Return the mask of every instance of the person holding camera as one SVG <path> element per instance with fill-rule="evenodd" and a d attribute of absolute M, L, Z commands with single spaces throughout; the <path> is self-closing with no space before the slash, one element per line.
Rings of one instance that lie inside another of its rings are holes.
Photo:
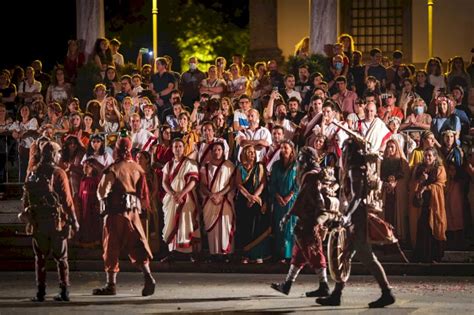
<path fill-rule="evenodd" d="M 387 93 L 382 93 L 382 98 L 383 106 L 379 107 L 378 110 L 378 116 L 387 124 L 390 119 L 390 118 L 395 116 L 398 117 L 402 121 L 404 117 L 404 115 L 400 108 L 395 105 L 396 103 L 396 97 L 392 91 L 388 91 Z"/>

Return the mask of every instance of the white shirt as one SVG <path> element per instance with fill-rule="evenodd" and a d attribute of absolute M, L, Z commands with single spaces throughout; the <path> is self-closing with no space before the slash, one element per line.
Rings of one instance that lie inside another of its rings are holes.
<path fill-rule="evenodd" d="M 211 150 L 207 148 L 214 142 L 219 142 L 223 143 L 224 147 L 224 155 L 226 160 L 228 159 L 229 149 L 229 148 L 228 144 L 226 140 L 221 138 L 214 138 L 210 143 L 204 142 L 206 141 L 199 142 L 198 147 L 198 156 L 197 160 L 199 164 L 199 165 L 203 165 L 208 161 L 210 160 L 210 154 Z"/>
<path fill-rule="evenodd" d="M 148 151 L 151 147 L 152 144 L 156 138 L 151 132 L 147 130 L 142 128 L 137 132 L 131 132 L 131 136 L 132 146 L 133 149 L 138 149 L 141 151 Z"/>
<path fill-rule="evenodd" d="M 239 131 L 236 138 L 239 138 L 245 140 L 265 140 L 270 146 L 272 143 L 272 139 L 270 131 L 267 128 L 263 127 L 259 127 L 254 131 L 253 131 L 249 128 L 242 131 Z M 265 154 L 265 148 L 261 148 L 263 149 L 256 149 L 256 154 L 257 162 L 261 161 L 263 158 Z M 242 151 L 242 146 L 239 146 L 238 160 L 240 161 L 240 155 Z"/>
<path fill-rule="evenodd" d="M 106 168 L 114 162 L 114 161 L 110 153 L 105 151 L 103 155 L 95 155 L 95 154 L 88 156 L 85 154 L 82 159 L 81 161 L 81 165 L 83 165 L 86 159 L 93 158 L 102 165 Z"/>
<path fill-rule="evenodd" d="M 41 82 L 34 80 L 32 84 L 30 85 L 27 80 L 25 80 L 19 83 L 18 91 L 18 94 L 27 93 L 40 93 L 41 91 L 42 86 Z M 31 103 L 33 98 L 29 97 L 25 99 L 25 103 Z"/>
<path fill-rule="evenodd" d="M 287 90 L 285 91 L 288 96 L 288 98 L 294 97 L 298 99 L 300 103 L 302 100 L 302 98 L 300 92 L 299 92 L 295 90 L 290 90 L 292 91 Z"/>
<path fill-rule="evenodd" d="M 123 66 L 124 64 L 124 59 L 123 55 L 117 52 L 118 53 L 116 53 L 112 56 L 113 58 L 113 60 L 116 66 Z"/>
<path fill-rule="evenodd" d="M 16 121 L 10 126 L 9 130 L 12 131 L 20 132 L 27 131 L 31 130 L 36 131 L 38 130 L 39 126 L 38 122 L 36 118 L 31 118 L 27 123 L 19 122 L 21 121 Z M 34 141 L 34 137 L 27 137 L 20 140 L 20 145 L 25 148 L 29 149 Z"/>

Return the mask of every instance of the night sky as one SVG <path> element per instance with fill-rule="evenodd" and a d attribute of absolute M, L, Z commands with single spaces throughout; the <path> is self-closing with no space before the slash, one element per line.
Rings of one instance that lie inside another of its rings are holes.
<path fill-rule="evenodd" d="M 0 68 L 9 68 L 15 65 L 28 66 L 34 58 L 42 60 L 46 71 L 50 71 L 57 62 L 62 63 L 67 51 L 67 41 L 76 37 L 75 0 L 63 0 L 52 3 L 48 1 L 13 1 L 2 1 L 2 12 L 0 18 L 0 26 L 2 30 L 2 51 L 0 61 Z M 224 14 L 227 20 L 241 27 L 245 27 L 248 23 L 248 1 L 229 0 L 225 1 L 209 0 L 199 0 L 199 2 Z M 135 4 L 144 2 L 151 7 L 151 0 L 105 0 L 105 13 L 106 19 L 122 10 L 124 6 L 130 7 Z M 28 31 L 20 31 L 19 26 L 26 27 Z M 172 0 L 176 2 L 185 0 Z"/>
<path fill-rule="evenodd" d="M 45 70 L 50 70 L 57 60 L 62 62 L 67 51 L 67 41 L 72 38 L 75 38 L 75 0 L 70 0 L 58 1 L 54 3 L 43 1 L 24 1 L 12 0 L 2 2 L 2 11 L 0 21 L 0 29 L 2 29 L 2 50 L 0 62 L 2 68 L 9 67 L 17 64 L 24 67 L 30 64 L 32 60 L 39 59 L 43 61 Z M 24 31 L 19 30 L 20 25 L 28 30 Z"/>

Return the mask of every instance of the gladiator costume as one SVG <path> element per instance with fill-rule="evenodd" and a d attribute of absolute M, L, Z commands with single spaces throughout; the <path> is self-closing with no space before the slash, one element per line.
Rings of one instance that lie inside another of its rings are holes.
<path fill-rule="evenodd" d="M 107 276 L 107 282 L 105 287 L 92 290 L 94 295 L 116 295 L 116 276 L 119 271 L 119 255 L 122 250 L 126 251 L 130 259 L 144 274 L 145 283 L 142 292 L 143 296 L 153 295 L 155 288 L 155 281 L 151 274 L 149 263 L 152 255 L 140 218 L 140 212 L 149 209 L 148 192 L 145 174 L 142 168 L 131 159 L 131 141 L 127 138 L 120 138 L 115 145 L 117 160 L 105 170 L 98 188 L 98 198 L 103 204 L 104 211 L 103 242 L 105 271 Z"/>
<path fill-rule="evenodd" d="M 291 265 L 285 281 L 281 283 L 273 283 L 270 287 L 284 294 L 288 295 L 292 285 L 300 271 L 307 265 L 311 266 L 319 278 L 320 285 L 318 290 L 305 293 L 309 297 L 329 296 L 329 289 L 327 281 L 326 263 L 326 259 L 324 255 L 322 245 L 324 230 L 323 225 L 330 217 L 329 208 L 338 208 L 338 201 L 336 198 L 330 199 L 322 194 L 323 177 L 323 173 L 316 162 L 316 152 L 313 148 L 305 147 L 301 149 L 298 160 L 300 176 L 300 189 L 296 201 L 290 210 L 281 221 L 280 225 L 284 226 L 291 215 L 297 216 L 298 220 L 294 230 L 295 238 L 295 242 L 292 252 Z M 331 206 L 331 202 L 336 202 L 337 204 Z"/>
<path fill-rule="evenodd" d="M 46 293 L 46 259 L 51 252 L 57 266 L 59 279 L 60 293 L 53 299 L 57 301 L 69 301 L 69 294 L 68 289 L 69 283 L 68 248 L 67 240 L 71 235 L 70 225 L 77 232 L 79 228 L 76 217 L 69 181 L 65 171 L 54 164 L 55 153 L 60 149 L 57 144 L 44 140 L 38 148 L 41 154 L 41 159 L 37 165 L 33 167 L 25 183 L 23 200 L 25 209 L 18 217 L 22 222 L 27 223 L 27 234 L 31 234 L 33 238 L 32 244 L 35 256 L 35 268 L 38 293 L 32 300 L 36 302 L 44 302 Z"/>
<path fill-rule="evenodd" d="M 360 145 L 365 145 L 359 143 L 354 139 L 350 139 L 345 142 L 344 159 L 344 168 L 346 173 L 343 190 L 349 202 L 346 215 L 350 218 L 349 235 L 349 244 L 345 250 L 345 255 L 349 255 L 350 259 L 357 253 L 360 261 L 369 269 L 377 281 L 382 291 L 382 296 L 376 301 L 369 303 L 369 308 L 380 308 L 394 303 L 395 299 L 391 291 L 384 269 L 373 252 L 369 241 L 368 224 L 369 212 L 374 212 L 378 211 L 382 208 L 381 201 L 381 181 L 377 174 L 377 170 L 378 158 L 377 154 L 361 152 Z M 316 303 L 327 306 L 339 306 L 341 302 L 341 297 L 345 282 L 336 282 L 336 286 L 329 297 L 321 297 L 316 299 Z"/>

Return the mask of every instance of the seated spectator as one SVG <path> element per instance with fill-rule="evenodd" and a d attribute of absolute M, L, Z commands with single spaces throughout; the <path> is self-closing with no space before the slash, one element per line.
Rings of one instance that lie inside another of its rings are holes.
<path fill-rule="evenodd" d="M 141 93 L 145 90 L 142 84 L 142 79 L 140 74 L 133 74 L 132 77 L 132 89 L 131 96 L 133 97 L 137 97 L 141 95 L 143 94 Z"/>
<path fill-rule="evenodd" d="M 447 75 L 447 84 L 450 92 L 457 85 L 461 86 L 467 92 L 472 86 L 469 74 L 466 71 L 464 61 L 461 56 L 454 56 L 449 62 L 449 67 Z"/>
<path fill-rule="evenodd" d="M 226 80 L 228 96 L 232 99 L 232 98 L 236 98 L 246 93 L 247 83 L 247 78 L 240 73 L 240 69 L 237 64 L 233 64 L 229 67 L 230 73 L 230 77 Z"/>
<path fill-rule="evenodd" d="M 370 102 L 367 99 L 367 97 L 374 97 L 374 100 L 378 108 L 382 105 L 381 98 L 380 82 L 374 77 L 370 76 L 365 79 L 366 88 L 363 93 L 362 96 L 365 100 L 366 102 Z"/>
<path fill-rule="evenodd" d="M 121 42 L 115 38 L 111 40 L 110 41 L 110 50 L 112 57 L 114 65 L 119 69 L 125 65 L 123 64 L 125 64 L 123 55 L 118 51 L 121 45 Z"/>
<path fill-rule="evenodd" d="M 110 48 L 108 39 L 104 38 L 97 38 L 96 42 L 95 42 L 91 58 L 99 69 L 100 74 L 102 79 L 104 79 L 106 70 L 108 66 L 115 66 L 113 59 L 111 50 Z"/>
<path fill-rule="evenodd" d="M 285 103 L 288 103 L 289 98 L 295 97 L 301 103 L 302 99 L 301 94 L 297 91 L 295 89 L 295 79 L 294 75 L 290 74 L 289 74 L 284 77 L 284 84 L 285 88 L 284 89 L 280 89 L 280 93 L 282 96 Z"/>
<path fill-rule="evenodd" d="M 41 82 L 35 80 L 34 73 L 34 69 L 31 67 L 26 67 L 26 78 L 19 84 L 18 89 L 18 99 L 25 104 L 30 105 L 33 101 L 33 97 L 37 95 L 41 95 L 41 89 L 42 87 Z"/>
<path fill-rule="evenodd" d="M 141 125 L 143 129 L 147 130 L 152 133 L 158 135 L 158 130 L 160 125 L 159 120 L 155 112 L 156 108 L 154 104 L 152 104 L 150 100 L 145 97 L 140 99 L 141 104 L 140 106 L 143 113 L 143 117 L 141 120 Z"/>
<path fill-rule="evenodd" d="M 329 71 L 326 77 L 328 89 L 330 95 L 335 95 L 338 91 L 336 84 L 336 78 L 340 77 L 342 76 L 346 78 L 346 82 L 350 87 L 352 84 L 352 79 L 348 80 L 348 73 L 349 65 L 344 63 L 344 55 L 335 55 L 332 59 L 332 61 L 329 67 Z"/>
<path fill-rule="evenodd" d="M 308 66 L 303 64 L 303 65 L 299 66 L 298 71 L 298 80 L 295 85 L 295 90 L 300 93 L 302 99 L 305 99 L 306 94 L 311 90 L 313 86 L 313 82 L 311 80 Z"/>
<path fill-rule="evenodd" d="M 431 130 L 435 136 L 438 142 L 441 143 L 442 137 L 442 133 L 447 130 L 451 130 L 455 131 L 457 135 L 455 139 L 458 139 L 461 131 L 461 123 L 459 118 L 452 112 L 453 110 L 452 101 L 448 98 L 444 97 L 440 97 L 436 99 L 437 109 L 437 115 L 433 118 L 431 126 Z"/>
<path fill-rule="evenodd" d="M 222 113 L 226 122 L 227 127 L 228 127 L 232 128 L 233 124 L 234 112 L 234 108 L 230 98 L 226 97 L 225 97 L 221 99 L 219 111 Z"/>
<path fill-rule="evenodd" d="M 121 84 L 119 80 L 116 68 L 110 65 L 106 67 L 105 76 L 102 82 L 105 86 L 107 95 L 111 96 L 115 96 L 121 92 Z"/>
<path fill-rule="evenodd" d="M 249 109 L 248 119 L 249 127 L 245 129 L 239 131 L 236 137 L 236 142 L 239 146 L 239 151 L 238 155 L 240 158 L 243 147 L 251 145 L 254 150 L 256 154 L 256 161 L 259 162 L 263 159 L 265 152 L 265 148 L 272 144 L 271 134 L 269 130 L 264 127 L 260 127 L 260 117 L 259 112 L 255 109 Z"/>
<path fill-rule="evenodd" d="M 32 117 L 30 109 L 27 105 L 22 105 L 19 109 L 19 119 L 14 122 L 9 128 L 10 131 L 12 131 L 12 137 L 16 140 L 18 144 L 19 166 L 20 171 L 19 174 L 19 181 L 22 182 L 26 179 L 26 173 L 28 165 L 29 157 L 29 151 L 31 146 L 35 139 L 38 135 L 39 124 L 36 118 Z"/>
<path fill-rule="evenodd" d="M 234 112 L 233 123 L 233 130 L 236 131 L 242 131 L 249 127 L 248 115 L 250 110 L 252 109 L 252 104 L 250 98 L 246 95 L 242 95 L 239 99 L 239 106 L 240 108 L 235 110 Z"/>
<path fill-rule="evenodd" d="M 100 117 L 99 124 L 104 132 L 108 134 L 107 138 L 109 139 L 110 146 L 114 145 L 116 140 L 116 135 L 113 134 L 120 131 L 123 126 L 123 119 L 118 107 L 117 100 L 112 97 L 107 97 L 105 102 L 105 106 L 102 106 L 100 110 Z"/>
<path fill-rule="evenodd" d="M 408 129 L 412 129 L 429 130 L 431 125 L 432 120 L 431 116 L 427 112 L 427 108 L 426 104 L 422 98 L 418 98 L 413 101 L 412 107 L 411 114 L 407 117 L 405 121 L 400 127 L 401 130 Z"/>
<path fill-rule="evenodd" d="M 225 90 L 226 85 L 224 80 L 218 78 L 217 73 L 217 67 L 215 66 L 210 66 L 208 70 L 208 77 L 205 79 L 201 81 L 200 90 L 201 95 L 204 93 L 208 94 L 210 97 L 217 98 L 221 98 Z"/>
<path fill-rule="evenodd" d="M 359 123 L 360 125 L 363 121 L 365 117 L 365 108 L 367 104 L 366 103 L 363 99 L 357 99 L 354 104 L 354 112 L 350 114 L 346 117 L 346 121 L 348 126 L 351 130 L 357 131 L 359 128 Z"/>
<path fill-rule="evenodd" d="M 54 67 L 51 83 L 48 88 L 46 95 L 46 103 L 57 102 L 62 106 L 66 106 L 68 101 L 72 98 L 72 86 L 67 81 L 66 83 L 64 69 L 61 65 Z"/>
<path fill-rule="evenodd" d="M 427 82 L 427 75 L 426 71 L 422 70 L 417 70 L 415 76 L 416 74 L 416 78 L 415 93 L 419 95 L 423 99 L 426 104 L 430 104 L 434 94 L 434 86 Z"/>
<path fill-rule="evenodd" d="M 94 118 L 92 114 L 88 112 L 85 112 L 83 116 L 83 132 L 84 132 L 90 135 L 97 133 L 98 131 L 97 129 L 93 129 L 94 122 Z"/>
<path fill-rule="evenodd" d="M 379 107 L 378 112 L 378 116 L 386 123 L 388 122 L 390 118 L 395 117 L 399 117 L 400 121 L 404 119 L 404 115 L 400 108 L 396 106 L 396 97 L 393 92 L 387 92 L 382 95 L 382 98 L 383 106 Z"/>
<path fill-rule="evenodd" d="M 371 62 L 368 64 L 366 64 L 365 71 L 365 75 L 366 79 L 370 76 L 372 76 L 376 78 L 380 83 L 381 88 L 384 89 L 386 85 L 386 80 L 387 76 L 385 67 L 381 64 L 382 60 L 382 52 L 379 48 L 375 48 L 370 51 Z"/>
<path fill-rule="evenodd" d="M 190 118 L 190 116 L 188 112 L 185 111 L 180 113 L 178 117 L 179 125 L 178 132 L 173 134 L 175 134 L 172 139 L 179 138 L 184 142 L 184 155 L 190 159 L 195 160 L 197 159 L 197 144 L 199 141 L 199 137 L 196 131 L 192 129 L 192 124 Z"/>
<path fill-rule="evenodd" d="M 403 87 L 401 93 L 400 92 L 399 106 L 403 113 L 405 118 L 411 114 L 411 110 L 413 103 L 416 98 L 420 98 L 420 96 L 419 95 L 415 93 L 414 85 L 412 80 L 408 78 L 404 79 L 403 79 L 402 83 Z"/>
<path fill-rule="evenodd" d="M 42 62 L 39 60 L 34 60 L 31 64 L 35 72 L 35 79 L 40 82 L 41 82 L 42 86 L 41 93 L 45 98 L 46 96 L 46 92 L 48 88 L 51 81 L 51 76 L 48 74 L 43 72 L 42 69 Z"/>
<path fill-rule="evenodd" d="M 355 112 L 355 102 L 357 98 L 357 94 L 355 92 L 348 90 L 347 85 L 347 80 L 344 76 L 340 76 L 335 79 L 335 84 L 337 91 L 331 98 L 338 104 L 341 109 L 344 116 L 345 117 L 351 113 Z"/>
<path fill-rule="evenodd" d="M 215 133 L 216 129 L 215 125 L 210 121 L 205 121 L 201 126 L 201 133 L 203 140 L 197 143 L 197 161 L 200 166 L 203 166 L 212 159 L 211 155 L 212 145 L 216 142 L 222 143 L 224 150 L 224 158 L 228 160 L 229 152 L 229 146 L 225 139 L 216 137 Z"/>
<path fill-rule="evenodd" d="M 64 60 L 64 68 L 66 77 L 68 81 L 74 84 L 76 82 L 78 71 L 85 63 L 85 58 L 84 53 L 80 51 L 79 43 L 75 40 L 68 40 L 68 48 L 67 53 Z"/>
<path fill-rule="evenodd" d="M 72 135 L 77 137 L 83 147 L 87 147 L 87 146 L 89 142 L 89 136 L 91 135 L 83 131 L 84 127 L 83 125 L 82 116 L 79 112 L 75 112 L 69 116 L 69 130 L 63 135 L 62 140 L 64 143 L 64 140 L 68 137 Z"/>
<path fill-rule="evenodd" d="M 427 74 L 427 82 L 434 86 L 434 91 L 440 92 L 441 91 L 446 92 L 446 79 L 444 75 L 442 63 L 436 58 L 430 58 L 427 62 L 425 66 L 425 70 Z"/>
<path fill-rule="evenodd" d="M 15 85 L 11 83 L 11 76 L 9 70 L 2 70 L 0 73 L 0 102 L 6 106 L 8 112 L 13 115 L 15 114 L 15 99 L 17 95 L 17 90 Z"/>

